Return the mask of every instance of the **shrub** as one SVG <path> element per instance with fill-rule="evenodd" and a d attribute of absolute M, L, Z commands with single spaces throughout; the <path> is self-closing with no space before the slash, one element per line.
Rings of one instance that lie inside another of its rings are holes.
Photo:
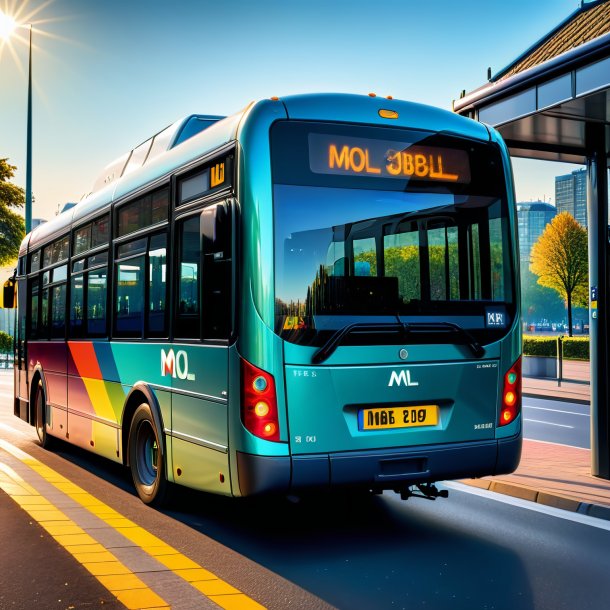
<path fill-rule="evenodd" d="M 526 356 L 536 356 L 557 357 L 557 337 L 540 337 L 523 335 L 523 354 Z M 563 337 L 563 355 L 564 359 L 584 360 L 589 360 L 589 337 Z"/>
<path fill-rule="evenodd" d="M 527 356 L 537 356 L 556 357 L 557 352 L 556 351 L 557 342 L 555 337 L 523 336 L 523 354 Z"/>
<path fill-rule="evenodd" d="M 10 335 L 3 331 L 0 331 L 0 353 L 9 353 L 13 351 L 13 339 Z"/>
<path fill-rule="evenodd" d="M 585 360 L 590 360 L 590 343 L 588 337 L 573 337 L 571 338 L 564 338 L 563 343 L 563 356 L 568 359 Z"/>

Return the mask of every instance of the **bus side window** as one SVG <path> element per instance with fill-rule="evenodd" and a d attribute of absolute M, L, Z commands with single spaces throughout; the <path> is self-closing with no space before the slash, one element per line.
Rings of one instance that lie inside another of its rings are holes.
<path fill-rule="evenodd" d="M 179 249 L 177 299 L 175 333 L 176 338 L 200 338 L 200 310 L 201 254 L 201 243 L 200 214 L 180 222 L 178 226 Z"/>
<path fill-rule="evenodd" d="M 166 301 L 167 297 L 167 237 L 165 233 L 155 235 L 150 238 L 148 250 L 148 295 L 147 337 L 167 337 Z"/>
<path fill-rule="evenodd" d="M 228 339 L 231 328 L 231 297 L 232 253 L 231 209 L 225 202 L 207 207 L 202 214 L 202 227 L 204 248 L 203 279 L 203 339 Z"/>
<path fill-rule="evenodd" d="M 31 280 L 30 284 L 31 288 L 31 293 L 29 301 L 30 313 L 29 318 L 28 339 L 34 339 L 38 338 L 39 328 L 39 311 L 40 289 L 40 282 L 38 278 Z"/>

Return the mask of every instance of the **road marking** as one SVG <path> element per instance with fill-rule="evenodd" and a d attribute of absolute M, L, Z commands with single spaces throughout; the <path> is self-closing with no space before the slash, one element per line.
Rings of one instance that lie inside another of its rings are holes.
<path fill-rule="evenodd" d="M 570 411 L 555 409 L 546 408 L 527 405 L 524 405 L 524 408 L 531 409 L 541 410 L 554 412 L 581 416 L 590 417 L 590 414 L 586 413 L 581 413 Z"/>
<path fill-rule="evenodd" d="M 574 426 L 572 426 L 543 421 L 524 418 L 524 421 L 549 425 L 571 429 L 574 429 Z"/>
<path fill-rule="evenodd" d="M 155 580 L 159 579 L 159 571 L 164 570 L 176 575 L 195 594 L 204 596 L 198 607 L 209 607 L 210 601 L 227 610 L 265 610 L 263 606 L 201 566 L 146 530 L 122 515 L 58 473 L 7 441 L 0 439 L 0 448 L 18 460 L 86 511 L 90 520 L 92 515 L 114 530 L 105 533 L 98 528 L 78 527 L 83 531 L 68 533 L 58 529 L 53 537 L 64 546 L 110 591 L 130 608 L 148 608 L 154 606 L 143 606 L 139 596 L 129 596 L 124 580 L 117 580 L 117 575 L 133 576 L 133 571 L 124 566 L 125 572 L 115 572 L 113 566 L 105 566 L 101 554 L 95 562 L 80 561 L 88 559 L 89 552 L 107 552 L 102 539 L 116 537 L 116 532 L 133 544 L 148 559 L 148 563 L 161 564 L 154 573 Z M 29 484 L 30 489 L 50 504 L 42 511 L 31 506 L 29 512 L 34 519 L 41 518 L 48 521 L 50 516 L 56 525 L 62 525 L 67 517 Z M 22 490 L 11 488 L 7 482 L 7 488 L 13 490 L 13 496 L 19 496 Z M 143 580 L 145 568 L 136 570 Z M 159 598 L 162 602 L 157 607 L 169 607 L 165 601 Z M 121 551 L 113 548 L 113 554 L 120 557 Z M 205 597 L 209 601 L 204 605 Z"/>
<path fill-rule="evenodd" d="M 160 608 L 171 608 L 168 604 L 125 566 L 111 553 L 105 550 L 89 555 L 86 561 L 81 558 L 72 545 L 76 543 L 92 549 L 101 546 L 96 544 L 96 540 L 90 536 L 72 520 L 39 493 L 11 468 L 0 461 L 0 488 L 37 522 L 62 546 L 94 576 L 122 603 L 129 609 Z M 99 577 L 103 574 L 111 574 L 116 576 L 110 587 Z M 133 597 L 132 590 L 125 590 L 126 578 L 129 583 L 130 589 L 137 590 L 137 602 Z"/>
<path fill-rule="evenodd" d="M 610 532 L 610 521 L 561 509 L 498 493 L 456 482 L 443 482 L 438 485 L 446 488 L 487 498 L 496 501 L 555 517 L 604 530 Z"/>

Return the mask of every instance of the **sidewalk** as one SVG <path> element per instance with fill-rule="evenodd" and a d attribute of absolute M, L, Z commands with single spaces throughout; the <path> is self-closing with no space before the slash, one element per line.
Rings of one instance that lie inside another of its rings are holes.
<path fill-rule="evenodd" d="M 524 440 L 521 461 L 517 470 L 513 474 L 462 481 L 468 484 L 547 505 L 596 517 L 610 520 L 610 481 L 591 476 L 591 450 L 531 440 Z M 523 378 L 523 396 L 528 397 L 543 398 L 588 404 L 590 400 L 589 362 L 564 362 L 564 378 L 571 378 L 569 382 L 563 381 L 559 387 L 556 379 Z"/>
<path fill-rule="evenodd" d="M 564 361 L 562 380 L 559 386 L 557 379 L 525 377 L 523 379 L 523 395 L 540 398 L 546 398 L 571 402 L 586 403 L 590 403 L 590 375 L 589 362 L 581 361 Z"/>

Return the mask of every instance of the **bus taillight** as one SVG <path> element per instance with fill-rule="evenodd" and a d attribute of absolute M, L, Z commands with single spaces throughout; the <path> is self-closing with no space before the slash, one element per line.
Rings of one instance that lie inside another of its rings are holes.
<path fill-rule="evenodd" d="M 266 440 L 275 441 L 280 441 L 278 414 L 275 385 L 273 376 L 265 371 L 256 367 L 243 359 L 241 359 L 242 384 L 241 389 L 241 416 L 242 422 L 248 431 L 257 436 Z"/>
<path fill-rule="evenodd" d="M 503 426 L 513 422 L 519 413 L 521 408 L 521 358 L 519 358 L 507 372 L 504 377 L 502 401 L 499 426 Z"/>

